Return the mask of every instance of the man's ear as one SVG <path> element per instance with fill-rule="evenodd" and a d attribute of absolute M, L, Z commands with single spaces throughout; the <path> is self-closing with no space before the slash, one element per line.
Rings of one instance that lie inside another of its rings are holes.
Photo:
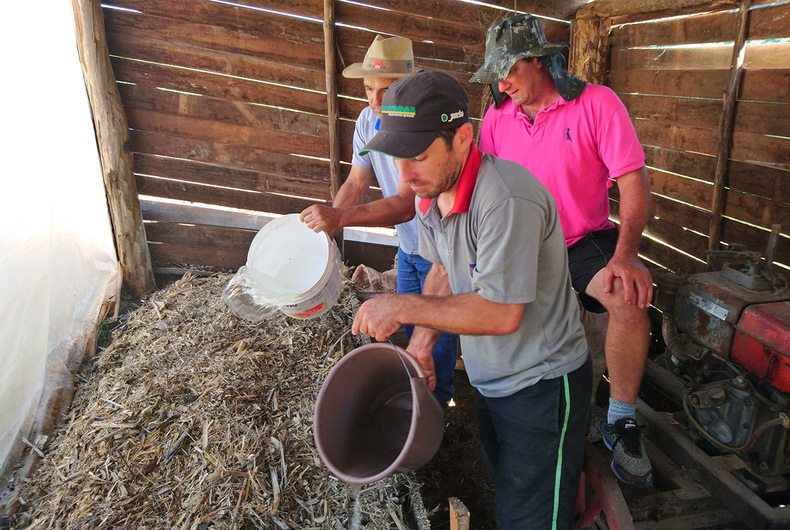
<path fill-rule="evenodd" d="M 454 138 L 454 142 L 458 142 L 457 146 L 464 148 L 468 146 L 471 142 L 473 138 L 474 133 L 473 126 L 467 122 L 460 126 L 457 131 Z"/>

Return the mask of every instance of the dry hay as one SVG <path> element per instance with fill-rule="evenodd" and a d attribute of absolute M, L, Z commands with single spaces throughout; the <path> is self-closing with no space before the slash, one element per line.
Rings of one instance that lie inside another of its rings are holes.
<path fill-rule="evenodd" d="M 328 529 L 347 528 L 349 515 L 348 486 L 330 475 L 320 460 L 312 437 L 312 418 L 315 398 L 332 365 L 357 345 L 349 331 L 357 300 L 347 279 L 337 305 L 316 319 L 298 320 L 279 315 L 259 324 L 249 324 L 230 314 L 220 295 L 231 275 L 200 277 L 189 275 L 153 295 L 114 332 L 113 344 L 89 361 L 67 420 L 57 431 L 33 479 L 22 487 L 21 496 L 26 505 L 13 528 L 113 528 L 156 529 L 255 528 Z M 396 475 L 362 488 L 362 529 L 408 528 L 404 498 L 416 484 L 404 475 Z"/>

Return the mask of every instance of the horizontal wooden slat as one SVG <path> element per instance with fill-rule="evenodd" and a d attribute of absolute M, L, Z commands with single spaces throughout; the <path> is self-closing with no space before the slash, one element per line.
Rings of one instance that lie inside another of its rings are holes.
<path fill-rule="evenodd" d="M 720 70 L 729 69 L 732 53 L 732 46 L 718 46 L 671 48 L 625 49 L 611 49 L 610 66 L 612 71 L 647 70 Z"/>
<path fill-rule="evenodd" d="M 704 235 L 695 233 L 676 223 L 676 219 L 660 217 L 653 215 L 648 221 L 644 229 L 643 234 L 655 239 L 667 243 L 676 248 L 701 259 L 705 259 L 705 253 L 707 246 L 708 238 Z M 616 201 L 611 201 L 611 216 L 615 221 L 619 223 L 619 203 Z"/>
<path fill-rule="evenodd" d="M 325 91 L 325 74 L 323 68 L 309 68 L 221 51 L 216 51 L 184 45 L 175 45 L 163 40 L 113 33 L 108 33 L 107 38 L 110 54 L 132 59 L 192 69 L 229 76 L 233 79 L 261 81 L 303 89 L 318 91 Z"/>
<path fill-rule="evenodd" d="M 650 181 L 650 188 L 652 192 L 686 203 L 699 208 L 709 209 L 712 201 L 713 187 L 709 184 L 688 178 L 685 178 L 660 171 L 652 170 L 648 170 Z"/>
<path fill-rule="evenodd" d="M 616 92 L 621 93 L 653 94 L 662 95 L 709 98 L 720 98 L 727 85 L 729 77 L 729 72 L 716 70 L 710 71 L 701 70 L 697 71 L 657 71 L 639 70 L 637 71 L 614 71 L 610 72 L 608 85 Z"/>
<path fill-rule="evenodd" d="M 698 127 L 717 128 L 722 111 L 722 101 L 714 99 L 698 99 L 655 96 L 644 96 L 629 94 L 618 95 L 625 105 L 632 119 L 644 119 L 656 122 L 666 122 L 679 125 L 689 125 Z"/>
<path fill-rule="evenodd" d="M 745 100 L 784 103 L 790 103 L 790 68 L 782 70 L 781 69 L 771 70 L 747 70 L 743 72 L 743 76 L 739 93 L 739 100 Z"/>
<path fill-rule="evenodd" d="M 716 99 L 721 98 L 729 80 L 729 71 L 719 70 L 703 71 L 641 71 L 614 71 L 610 73 L 609 85 L 616 93 L 629 93 L 708 98 Z M 743 75 L 739 96 L 740 100 L 790 103 L 790 70 L 746 70 Z"/>
<path fill-rule="evenodd" d="M 282 157 L 280 164 L 275 164 L 273 168 L 281 173 L 298 164 L 302 171 L 312 168 L 315 174 L 307 178 L 290 175 L 286 178 L 272 172 L 268 172 L 239 169 L 175 158 L 135 153 L 134 158 L 135 172 L 142 175 L 167 178 L 189 182 L 221 186 L 243 190 L 295 195 L 305 197 L 315 197 L 323 201 L 329 200 L 329 186 L 328 177 L 323 164 L 313 164 L 308 160 L 293 160 L 293 157 Z"/>
<path fill-rule="evenodd" d="M 142 195 L 236 208 L 269 213 L 284 214 L 301 212 L 316 201 L 280 195 L 263 192 L 257 192 L 189 183 L 188 182 L 149 177 L 144 175 L 136 175 L 138 192 Z"/>
<path fill-rule="evenodd" d="M 680 202 L 653 194 L 651 197 L 651 216 L 685 229 L 697 232 L 703 234 L 707 233 L 710 221 L 710 211 L 693 206 L 687 203 Z"/>
<path fill-rule="evenodd" d="M 730 161 L 729 166 L 729 175 L 728 184 L 731 189 L 758 196 L 766 197 L 778 203 L 790 204 L 790 172 L 742 162 Z"/>
<path fill-rule="evenodd" d="M 220 25 L 231 28 L 245 29 L 260 26 L 273 14 L 281 20 L 282 27 L 275 28 L 284 30 L 283 35 L 289 35 L 287 24 L 293 25 L 304 19 L 313 19 L 320 31 L 323 14 L 323 0 L 290 0 L 286 2 L 279 0 L 247 0 L 231 3 L 222 3 L 205 0 L 168 0 L 164 3 L 160 0 L 108 0 L 103 5 L 116 6 L 140 11 L 144 13 L 157 15 L 203 23 Z M 271 21 L 267 25 L 275 25 Z"/>
<path fill-rule="evenodd" d="M 473 5 L 461 2 L 450 2 L 446 0 L 422 0 L 418 2 L 411 0 L 366 0 L 365 3 L 394 11 L 435 19 L 488 27 L 491 22 L 512 16 L 514 5 L 511 0 L 496 0 L 482 1 Z M 564 20 L 571 20 L 577 8 L 585 4 L 587 0 L 556 1 L 548 2 L 544 0 L 519 0 L 517 6 L 519 12 L 528 12 L 540 17 L 549 17 Z M 568 40 L 556 36 L 556 32 L 563 28 L 567 34 L 569 24 L 543 18 L 542 23 L 548 40 Z"/>
<path fill-rule="evenodd" d="M 638 137 L 643 144 L 671 149 L 683 150 L 715 155 L 718 141 L 718 133 L 717 128 L 696 127 L 641 119 L 636 119 L 634 124 Z"/>
<path fill-rule="evenodd" d="M 186 224 L 154 222 L 145 224 L 146 233 L 153 264 L 157 266 L 179 263 L 227 268 L 237 268 L 245 264 L 249 247 L 257 231 L 249 230 Z"/>
<path fill-rule="evenodd" d="M 754 225 L 760 226 L 769 230 L 773 224 L 779 224 L 783 226 L 786 233 L 790 233 L 790 206 L 783 204 L 778 204 L 769 199 L 732 190 L 726 190 L 725 197 L 724 215 Z"/>
<path fill-rule="evenodd" d="M 730 10 L 677 18 L 669 18 L 645 23 L 619 26 L 612 29 L 610 40 L 612 48 L 623 48 L 645 46 L 658 46 L 700 43 L 733 42 L 736 34 L 737 12 Z M 749 25 L 748 36 L 749 40 L 787 38 L 790 25 L 790 3 L 775 5 L 750 9 L 748 20 Z"/>
<path fill-rule="evenodd" d="M 289 25 L 282 24 L 282 17 L 266 14 L 260 14 L 258 23 L 244 28 L 235 28 L 218 25 L 216 20 L 209 23 L 201 23 L 169 17 L 122 11 L 111 9 L 104 9 L 106 33 L 155 40 L 166 39 L 171 45 L 186 45 L 191 47 L 243 55 L 320 70 L 324 68 L 323 42 L 317 38 L 312 42 L 299 36 L 304 34 L 307 26 L 315 31 L 317 37 L 321 37 L 316 24 L 291 20 Z M 292 32 L 290 38 L 284 31 Z M 279 26 L 280 32 L 274 31 Z"/>
<path fill-rule="evenodd" d="M 220 98 L 270 105 L 326 115 L 326 97 L 324 93 L 313 92 L 217 74 L 196 71 L 183 68 L 119 58 L 112 58 L 112 65 L 117 81 L 144 84 L 183 92 L 200 94 Z"/>
<path fill-rule="evenodd" d="M 668 48 L 628 49 L 612 49 L 610 57 L 610 66 L 612 71 L 643 70 L 721 70 L 729 68 L 733 52 L 732 45 Z M 747 44 L 744 51 L 743 69 L 751 70 L 760 70 L 787 69 L 790 65 L 790 43 L 781 43 Z"/>
<path fill-rule="evenodd" d="M 317 157 L 328 157 L 329 149 L 328 139 L 274 132 L 262 127 L 255 128 L 214 121 L 130 108 L 127 112 L 129 126 L 137 130 L 168 134 L 181 137 L 188 141 L 193 140 L 211 141 L 228 145 L 234 145 L 286 154 L 294 154 Z"/>
<path fill-rule="evenodd" d="M 678 45 L 690 43 L 710 43 L 733 41 L 736 30 L 737 18 L 736 13 L 729 11 L 674 18 L 667 18 L 655 21 L 638 24 L 623 25 L 612 28 L 610 36 L 610 44 L 613 49 L 647 46 L 655 46 Z"/>
<path fill-rule="evenodd" d="M 328 162 L 281 154 L 238 146 L 218 144 L 213 142 L 194 140 L 187 141 L 176 136 L 140 131 L 131 131 L 132 149 L 136 152 L 190 160 L 231 168 L 258 171 L 267 175 L 267 179 L 271 175 L 293 179 L 314 179 L 318 174 L 328 180 Z"/>
<path fill-rule="evenodd" d="M 464 24 L 416 16 L 395 11 L 384 11 L 379 9 L 367 7 L 360 3 L 352 3 L 338 2 L 335 6 L 336 21 L 342 24 L 366 28 L 375 32 L 408 36 L 415 41 L 427 41 L 450 44 L 462 47 L 469 45 L 478 46 L 485 44 L 485 34 L 489 23 L 474 26 L 470 24 Z"/>
<path fill-rule="evenodd" d="M 749 32 L 748 37 L 753 40 L 762 39 L 766 39 L 787 38 L 790 25 L 790 5 L 786 2 L 770 2 L 774 5 L 769 5 L 756 7 L 754 1 L 752 7 L 749 13 Z"/>
<path fill-rule="evenodd" d="M 715 171 L 716 160 L 714 156 L 707 156 L 697 153 L 693 153 L 677 150 L 668 149 L 647 145 L 643 145 L 646 156 L 646 165 L 666 171 L 710 182 L 713 182 Z"/>
<path fill-rule="evenodd" d="M 392 269 L 397 252 L 397 246 L 392 246 L 378 245 L 350 240 L 346 240 L 343 244 L 343 251 L 344 263 L 350 266 L 356 266 L 362 264 L 380 271 L 386 271 Z"/>
<path fill-rule="evenodd" d="M 164 114 L 208 120 L 245 127 L 264 129 L 268 131 L 320 138 L 325 138 L 329 135 L 325 117 L 317 115 L 251 104 L 239 101 L 231 101 L 209 97 L 162 90 L 146 85 L 133 85 L 119 84 L 119 90 L 123 102 L 127 109 L 151 111 Z"/>
<path fill-rule="evenodd" d="M 144 221 L 152 221 L 213 226 L 229 228 L 241 228 L 258 231 L 277 216 L 262 213 L 225 209 L 187 203 L 180 203 L 165 202 L 145 198 L 139 201 Z"/>
<path fill-rule="evenodd" d="M 730 159 L 764 165 L 786 170 L 790 170 L 790 137 L 774 137 L 765 135 L 742 133 L 733 134 L 733 146 L 730 155 Z"/>
<path fill-rule="evenodd" d="M 751 133 L 784 136 L 790 135 L 790 103 L 775 103 L 759 102 L 737 101 L 734 129 L 734 133 Z"/>
<path fill-rule="evenodd" d="M 639 253 L 645 256 L 649 259 L 674 272 L 690 274 L 691 273 L 702 272 L 706 270 L 706 264 L 702 263 L 698 260 L 687 256 L 669 247 L 647 237 L 643 237 L 640 241 Z M 648 267 L 652 266 L 648 263 Z"/>
<path fill-rule="evenodd" d="M 706 154 L 715 155 L 718 143 L 718 133 L 717 129 L 679 125 L 642 119 L 637 119 L 634 124 L 640 141 L 644 144 L 671 149 L 682 150 Z M 730 157 L 735 160 L 761 164 L 778 168 L 790 169 L 790 139 L 757 134 L 741 133 L 735 132 L 733 136 L 733 142 Z"/>

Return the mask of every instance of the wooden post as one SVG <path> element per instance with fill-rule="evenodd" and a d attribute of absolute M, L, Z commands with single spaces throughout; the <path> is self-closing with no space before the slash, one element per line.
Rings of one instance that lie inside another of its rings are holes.
<path fill-rule="evenodd" d="M 719 137 L 710 220 L 708 250 L 713 250 L 717 248 L 721 235 L 721 224 L 724 207 L 724 189 L 727 183 L 728 162 L 731 148 L 738 92 L 743 71 L 741 58 L 745 44 L 748 22 L 748 16 L 751 0 L 742 0 L 740 5 L 737 31 L 732 54 L 730 76 L 724 99 L 723 108 L 719 126 Z M 712 268 L 712 256 L 708 254 L 708 268 Z"/>
<path fill-rule="evenodd" d="M 340 178 L 340 148 L 339 125 L 339 116 L 337 92 L 336 71 L 335 13 L 334 8 L 334 0 L 324 0 L 324 18 L 323 22 L 325 49 L 325 69 L 327 100 L 327 111 L 330 152 L 330 176 L 331 196 L 334 198 L 341 185 Z"/>
<path fill-rule="evenodd" d="M 132 295 L 138 297 L 155 289 L 155 284 L 133 169 L 132 155 L 128 148 L 129 138 L 127 121 L 109 58 L 101 6 L 99 0 L 72 0 L 78 49 L 84 78 L 93 118 L 115 243 L 123 273 L 124 280 Z"/>
<path fill-rule="evenodd" d="M 466 506 L 457 497 L 449 497 L 450 523 L 450 530 L 470 530 L 470 513 Z"/>
<path fill-rule="evenodd" d="M 607 85 L 609 48 L 610 47 L 609 36 L 611 25 L 611 18 L 589 18 L 585 19 L 576 19 L 571 22 L 571 36 L 568 71 L 586 82 Z"/>

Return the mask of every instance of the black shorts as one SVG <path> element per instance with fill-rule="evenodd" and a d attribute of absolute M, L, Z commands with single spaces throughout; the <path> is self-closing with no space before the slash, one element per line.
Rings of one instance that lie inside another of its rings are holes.
<path fill-rule="evenodd" d="M 589 283 L 598 271 L 604 268 L 613 255 L 617 244 L 618 236 L 617 226 L 612 228 L 599 231 L 588 234 L 568 248 L 568 259 L 573 288 L 579 293 L 579 299 L 586 310 L 595 313 L 603 313 L 607 310 L 598 300 L 584 293 Z"/>

